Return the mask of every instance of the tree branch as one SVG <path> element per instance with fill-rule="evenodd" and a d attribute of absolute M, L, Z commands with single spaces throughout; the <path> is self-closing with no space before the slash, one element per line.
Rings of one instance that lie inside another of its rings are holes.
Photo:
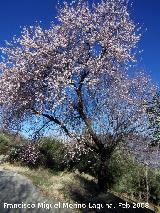
<path fill-rule="evenodd" d="M 84 106 L 82 94 L 82 89 L 83 83 L 85 79 L 89 73 L 85 73 L 85 74 L 81 76 L 80 84 L 79 85 L 77 89 L 76 87 L 76 91 L 78 98 L 78 103 L 77 110 L 82 119 L 87 127 L 90 134 L 92 138 L 99 150 L 103 150 L 104 148 L 104 146 L 100 141 L 97 136 L 94 132 L 92 128 L 91 121 L 87 116 L 84 111 Z"/>
<path fill-rule="evenodd" d="M 64 124 L 64 123 L 59 120 L 52 115 L 51 115 L 44 113 L 40 113 L 34 109 L 32 107 L 32 111 L 37 115 L 42 115 L 44 117 L 49 119 L 49 121 L 53 122 L 60 126 L 66 134 L 67 136 L 72 137 L 72 135 Z"/>

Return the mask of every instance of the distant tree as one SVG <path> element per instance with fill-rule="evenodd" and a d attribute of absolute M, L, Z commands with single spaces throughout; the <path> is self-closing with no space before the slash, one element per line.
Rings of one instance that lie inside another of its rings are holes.
<path fill-rule="evenodd" d="M 30 120 L 34 121 L 36 116 L 38 117 L 37 126 L 40 130 L 54 127 L 58 127 L 53 133 L 61 132 L 62 135 L 66 135 L 71 144 L 70 155 L 73 159 L 76 155 L 76 151 L 85 152 L 91 148 L 99 157 L 100 163 L 98 175 L 98 183 L 101 190 L 107 189 L 107 183 L 108 167 L 110 159 L 115 149 L 119 143 L 127 141 L 127 137 L 132 133 L 137 134 L 148 134 L 148 127 L 145 103 L 153 96 L 154 90 L 151 85 L 149 79 L 142 72 L 134 73 L 133 77 L 129 71 L 129 66 L 135 59 L 136 45 L 140 38 L 137 28 L 131 19 L 127 9 L 127 4 L 125 0 L 109 0 L 91 5 L 84 1 L 69 4 L 65 3 L 63 7 L 59 9 L 57 24 L 52 24 L 48 30 L 43 30 L 39 25 L 34 27 L 24 28 L 20 38 L 14 38 L 12 43 L 2 50 L 4 56 L 4 60 L 1 66 L 2 73 L 0 83 L 0 100 L 2 107 L 3 125 L 13 128 L 21 127 Z M 32 125 L 33 129 L 36 125 Z"/>

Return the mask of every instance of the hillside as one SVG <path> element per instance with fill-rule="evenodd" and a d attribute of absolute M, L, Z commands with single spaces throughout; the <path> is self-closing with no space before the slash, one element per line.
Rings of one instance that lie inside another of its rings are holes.
<path fill-rule="evenodd" d="M 22 175 L 30 179 L 33 183 L 38 189 L 40 191 L 39 198 L 37 198 L 37 193 L 33 200 L 29 200 L 32 202 L 37 199 L 43 201 L 40 197 L 44 196 L 44 200 L 49 198 L 49 202 L 53 204 L 54 202 L 58 203 L 59 201 L 63 206 L 63 203 L 69 203 L 73 206 L 78 203 L 79 204 L 85 204 L 87 208 L 83 208 L 80 210 L 79 208 L 69 209 L 69 212 L 111 212 L 115 213 L 124 212 L 138 212 L 143 213 L 159 212 L 158 208 L 150 204 L 150 209 L 142 208 L 131 208 L 131 207 L 127 209 L 126 202 L 131 206 L 132 206 L 131 202 L 127 199 L 123 199 L 117 196 L 110 192 L 106 194 L 98 194 L 97 189 L 96 180 L 91 176 L 85 174 L 81 174 L 77 172 L 74 173 L 62 172 L 55 173 L 41 168 L 34 170 L 32 170 L 26 167 L 15 166 L 8 164 L 2 164 L 0 167 L 1 171 L 9 171 L 13 173 L 13 171 Z M 25 186 L 21 195 L 27 192 Z M 4 191 L 1 187 L 1 197 L 3 193 L 3 198 L 4 198 Z M 7 200 L 11 195 L 6 194 Z M 2 188 L 2 177 L 1 179 L 1 186 Z M 26 202 L 22 198 L 21 201 Z M 5 192 L 9 193 L 8 192 L 9 188 Z M 41 212 L 46 212 L 45 210 Z M 122 208 L 122 204 L 124 205 Z M 9 192 L 12 193 L 12 191 Z M 12 197 L 15 198 L 15 196 Z"/>

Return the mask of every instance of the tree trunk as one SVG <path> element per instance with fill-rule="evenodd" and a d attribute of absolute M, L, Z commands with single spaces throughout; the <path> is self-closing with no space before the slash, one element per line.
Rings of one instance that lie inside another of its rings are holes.
<path fill-rule="evenodd" d="M 110 177 L 109 166 L 110 159 L 107 155 L 107 159 L 105 156 L 105 158 L 101 158 L 101 160 L 98 173 L 98 184 L 100 192 L 107 191 L 109 188 L 109 181 Z"/>

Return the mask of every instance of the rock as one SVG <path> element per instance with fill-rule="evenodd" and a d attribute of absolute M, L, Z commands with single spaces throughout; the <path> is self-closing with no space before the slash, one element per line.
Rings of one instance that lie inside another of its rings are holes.
<path fill-rule="evenodd" d="M 49 205 L 54 206 L 54 204 L 58 203 L 58 201 L 48 200 L 42 196 L 42 195 L 39 191 L 35 186 L 33 186 L 32 182 L 25 177 L 14 172 L 1 169 L 0 172 L 0 213 L 13 213 L 15 212 L 22 213 L 64 213 L 71 212 L 71 210 L 69 211 L 66 209 L 54 208 L 47 209 L 47 207 L 49 208 Z M 10 206 L 13 207 L 14 204 L 20 204 L 19 208 L 9 208 Z M 28 206 L 26 207 L 28 208 L 24 208 L 24 205 Z M 8 207 L 7 204 L 12 204 Z M 27 207 L 32 207 L 31 206 L 35 208 L 29 208 Z"/>

